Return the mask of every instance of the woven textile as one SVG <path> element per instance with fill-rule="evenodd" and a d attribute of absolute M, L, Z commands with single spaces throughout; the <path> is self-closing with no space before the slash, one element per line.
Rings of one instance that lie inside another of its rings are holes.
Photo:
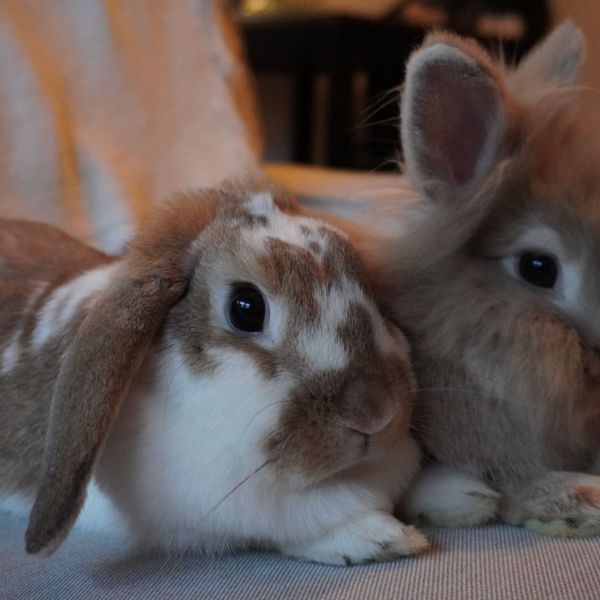
<path fill-rule="evenodd" d="M 44 221 L 60 227 L 69 233 L 110 252 L 118 252 L 150 209 L 176 191 L 219 184 L 225 178 L 253 173 L 258 169 L 257 123 L 244 65 L 234 32 L 216 0 L 183 0 L 164 2 L 149 0 L 106 1 L 102 0 L 0 0 L 0 155 L 0 216 Z"/>
<path fill-rule="evenodd" d="M 600 539 L 566 540 L 546 539 L 519 529 L 500 526 L 478 529 L 449 530 L 435 529 L 428 532 L 434 548 L 426 555 L 394 562 L 360 567 L 332 567 L 301 562 L 266 553 L 231 556 L 222 558 L 142 556 L 129 552 L 110 539 L 75 530 L 63 547 L 49 560 L 28 557 L 23 550 L 23 534 L 26 521 L 0 513 L 0 596 L 1 600 L 26 599 L 134 599 L 271 600 L 364 600 L 491 599 L 557 600 L 600 599 Z"/>

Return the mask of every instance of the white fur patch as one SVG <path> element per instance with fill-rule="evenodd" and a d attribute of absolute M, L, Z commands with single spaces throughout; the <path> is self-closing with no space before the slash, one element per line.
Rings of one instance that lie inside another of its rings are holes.
<path fill-rule="evenodd" d="M 22 329 L 18 327 L 13 334 L 9 343 L 2 352 L 1 369 L 0 371 L 2 375 L 6 375 L 12 371 L 16 366 L 22 350 L 21 341 Z"/>
<path fill-rule="evenodd" d="M 218 368 L 213 373 L 203 376 L 189 372 L 177 343 L 171 342 L 168 349 L 157 356 L 151 382 L 138 382 L 101 460 L 101 472 L 106 473 L 101 483 L 132 507 L 134 525 L 150 530 L 145 535 L 160 534 L 161 538 L 189 537 L 189 544 L 196 534 L 182 524 L 198 527 L 203 515 L 236 485 L 265 461 L 262 445 L 271 431 L 291 388 L 291 383 L 283 379 L 268 380 L 261 374 L 253 360 L 243 352 L 214 350 L 211 356 Z M 222 529 L 231 518 L 238 520 L 243 512 L 236 500 L 215 514 Z M 233 515 L 229 506 L 235 507 Z"/>
<path fill-rule="evenodd" d="M 339 283 L 331 288 L 320 288 L 317 298 L 319 309 L 319 325 L 315 330 L 307 329 L 298 337 L 296 344 L 296 351 L 306 364 L 315 372 L 343 369 L 348 365 L 349 355 L 339 338 L 338 330 L 347 320 L 351 304 L 355 302 L 365 306 L 367 303 L 363 290 L 355 283 L 344 277 Z"/>
<path fill-rule="evenodd" d="M 276 209 L 272 195 L 268 192 L 260 192 L 250 196 L 250 198 L 247 204 L 250 213 L 255 216 L 270 216 Z"/>
<path fill-rule="evenodd" d="M 123 542 L 127 537 L 131 542 L 131 535 L 123 518 L 116 509 L 107 496 L 99 487 L 93 478 L 88 486 L 85 503 L 79 516 L 76 523 L 77 528 L 96 532 L 99 531 L 123 538 Z"/>
<path fill-rule="evenodd" d="M 23 349 L 22 338 L 25 321 L 38 300 L 49 284 L 45 282 L 37 285 L 25 303 L 22 315 L 13 333 L 9 342 L 3 351 L 0 361 L 0 374 L 7 376 L 17 365 Z"/>
<path fill-rule="evenodd" d="M 478 479 L 445 465 L 434 464 L 426 467 L 413 484 L 406 500 L 406 511 L 411 520 L 416 521 L 422 519 L 430 524 L 440 526 L 469 526 L 482 525 L 490 521 L 496 516 L 500 498 L 499 494 Z"/>
<path fill-rule="evenodd" d="M 327 245 L 327 238 L 320 229 L 335 231 L 342 237 L 347 239 L 346 234 L 330 227 L 324 222 L 317 219 L 293 216 L 286 214 L 275 207 L 269 214 L 269 225 L 263 228 L 254 229 L 244 232 L 244 238 L 247 243 L 258 252 L 268 252 L 267 247 L 270 239 L 275 239 L 306 250 L 318 260 L 322 260 L 323 250 Z M 315 241 L 319 248 L 315 247 Z"/>
<path fill-rule="evenodd" d="M 337 338 L 334 332 L 330 335 L 324 334 L 322 330 L 317 333 L 306 332 L 299 336 L 296 345 L 296 350 L 299 356 L 310 369 L 316 373 L 321 371 L 340 370 L 344 369 L 347 365 L 349 358 L 342 344 Z"/>
<path fill-rule="evenodd" d="M 86 272 L 58 288 L 50 295 L 42 309 L 32 337 L 32 344 L 34 348 L 39 348 L 64 330 L 75 315 L 81 304 L 92 295 L 104 289 L 118 266 L 118 263 L 111 263 Z"/>

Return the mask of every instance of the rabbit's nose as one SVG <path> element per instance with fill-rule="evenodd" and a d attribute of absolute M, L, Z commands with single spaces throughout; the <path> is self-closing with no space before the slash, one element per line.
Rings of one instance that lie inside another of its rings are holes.
<path fill-rule="evenodd" d="M 383 384 L 370 378 L 354 379 L 347 383 L 344 392 L 344 400 L 346 416 L 346 426 L 350 429 L 365 435 L 373 435 L 383 430 L 394 420 L 401 406 L 399 399 Z"/>
<path fill-rule="evenodd" d="M 376 434 L 385 429 L 393 420 L 397 412 L 397 411 L 389 412 L 388 413 L 379 417 L 375 417 L 371 416 L 362 418 L 359 422 L 351 422 L 348 428 L 357 433 L 368 436 Z"/>

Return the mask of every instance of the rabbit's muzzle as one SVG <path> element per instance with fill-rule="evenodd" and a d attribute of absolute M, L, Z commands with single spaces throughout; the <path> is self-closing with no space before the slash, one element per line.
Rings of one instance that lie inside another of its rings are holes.
<path fill-rule="evenodd" d="M 396 450 L 405 440 L 408 428 L 412 390 L 412 380 L 401 360 L 389 360 L 382 371 L 364 374 L 329 372 L 302 383 L 294 389 L 281 415 L 276 431 L 267 439 L 266 450 L 273 463 L 273 469 L 280 478 L 301 486 L 318 482 L 364 461 L 384 459 Z"/>

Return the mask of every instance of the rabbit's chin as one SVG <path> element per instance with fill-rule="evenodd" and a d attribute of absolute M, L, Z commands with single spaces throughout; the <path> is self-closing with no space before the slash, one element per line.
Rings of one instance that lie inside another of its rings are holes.
<path fill-rule="evenodd" d="M 399 445 L 397 455 L 388 457 L 388 461 L 366 462 L 339 473 L 314 485 L 293 489 L 283 485 L 266 470 L 259 470 L 242 483 L 232 480 L 229 492 L 214 500 L 193 506 L 182 496 L 178 505 L 172 493 L 165 494 L 165 488 L 161 486 L 138 491 L 151 500 L 152 511 L 136 506 L 127 507 L 126 518 L 137 542 L 144 547 L 174 553 L 190 551 L 205 554 L 219 554 L 254 548 L 278 550 L 319 539 L 330 531 L 359 516 L 381 511 L 391 513 L 397 500 L 418 471 L 420 454 L 417 445 L 409 437 Z M 187 488 L 187 480 L 182 487 Z"/>

